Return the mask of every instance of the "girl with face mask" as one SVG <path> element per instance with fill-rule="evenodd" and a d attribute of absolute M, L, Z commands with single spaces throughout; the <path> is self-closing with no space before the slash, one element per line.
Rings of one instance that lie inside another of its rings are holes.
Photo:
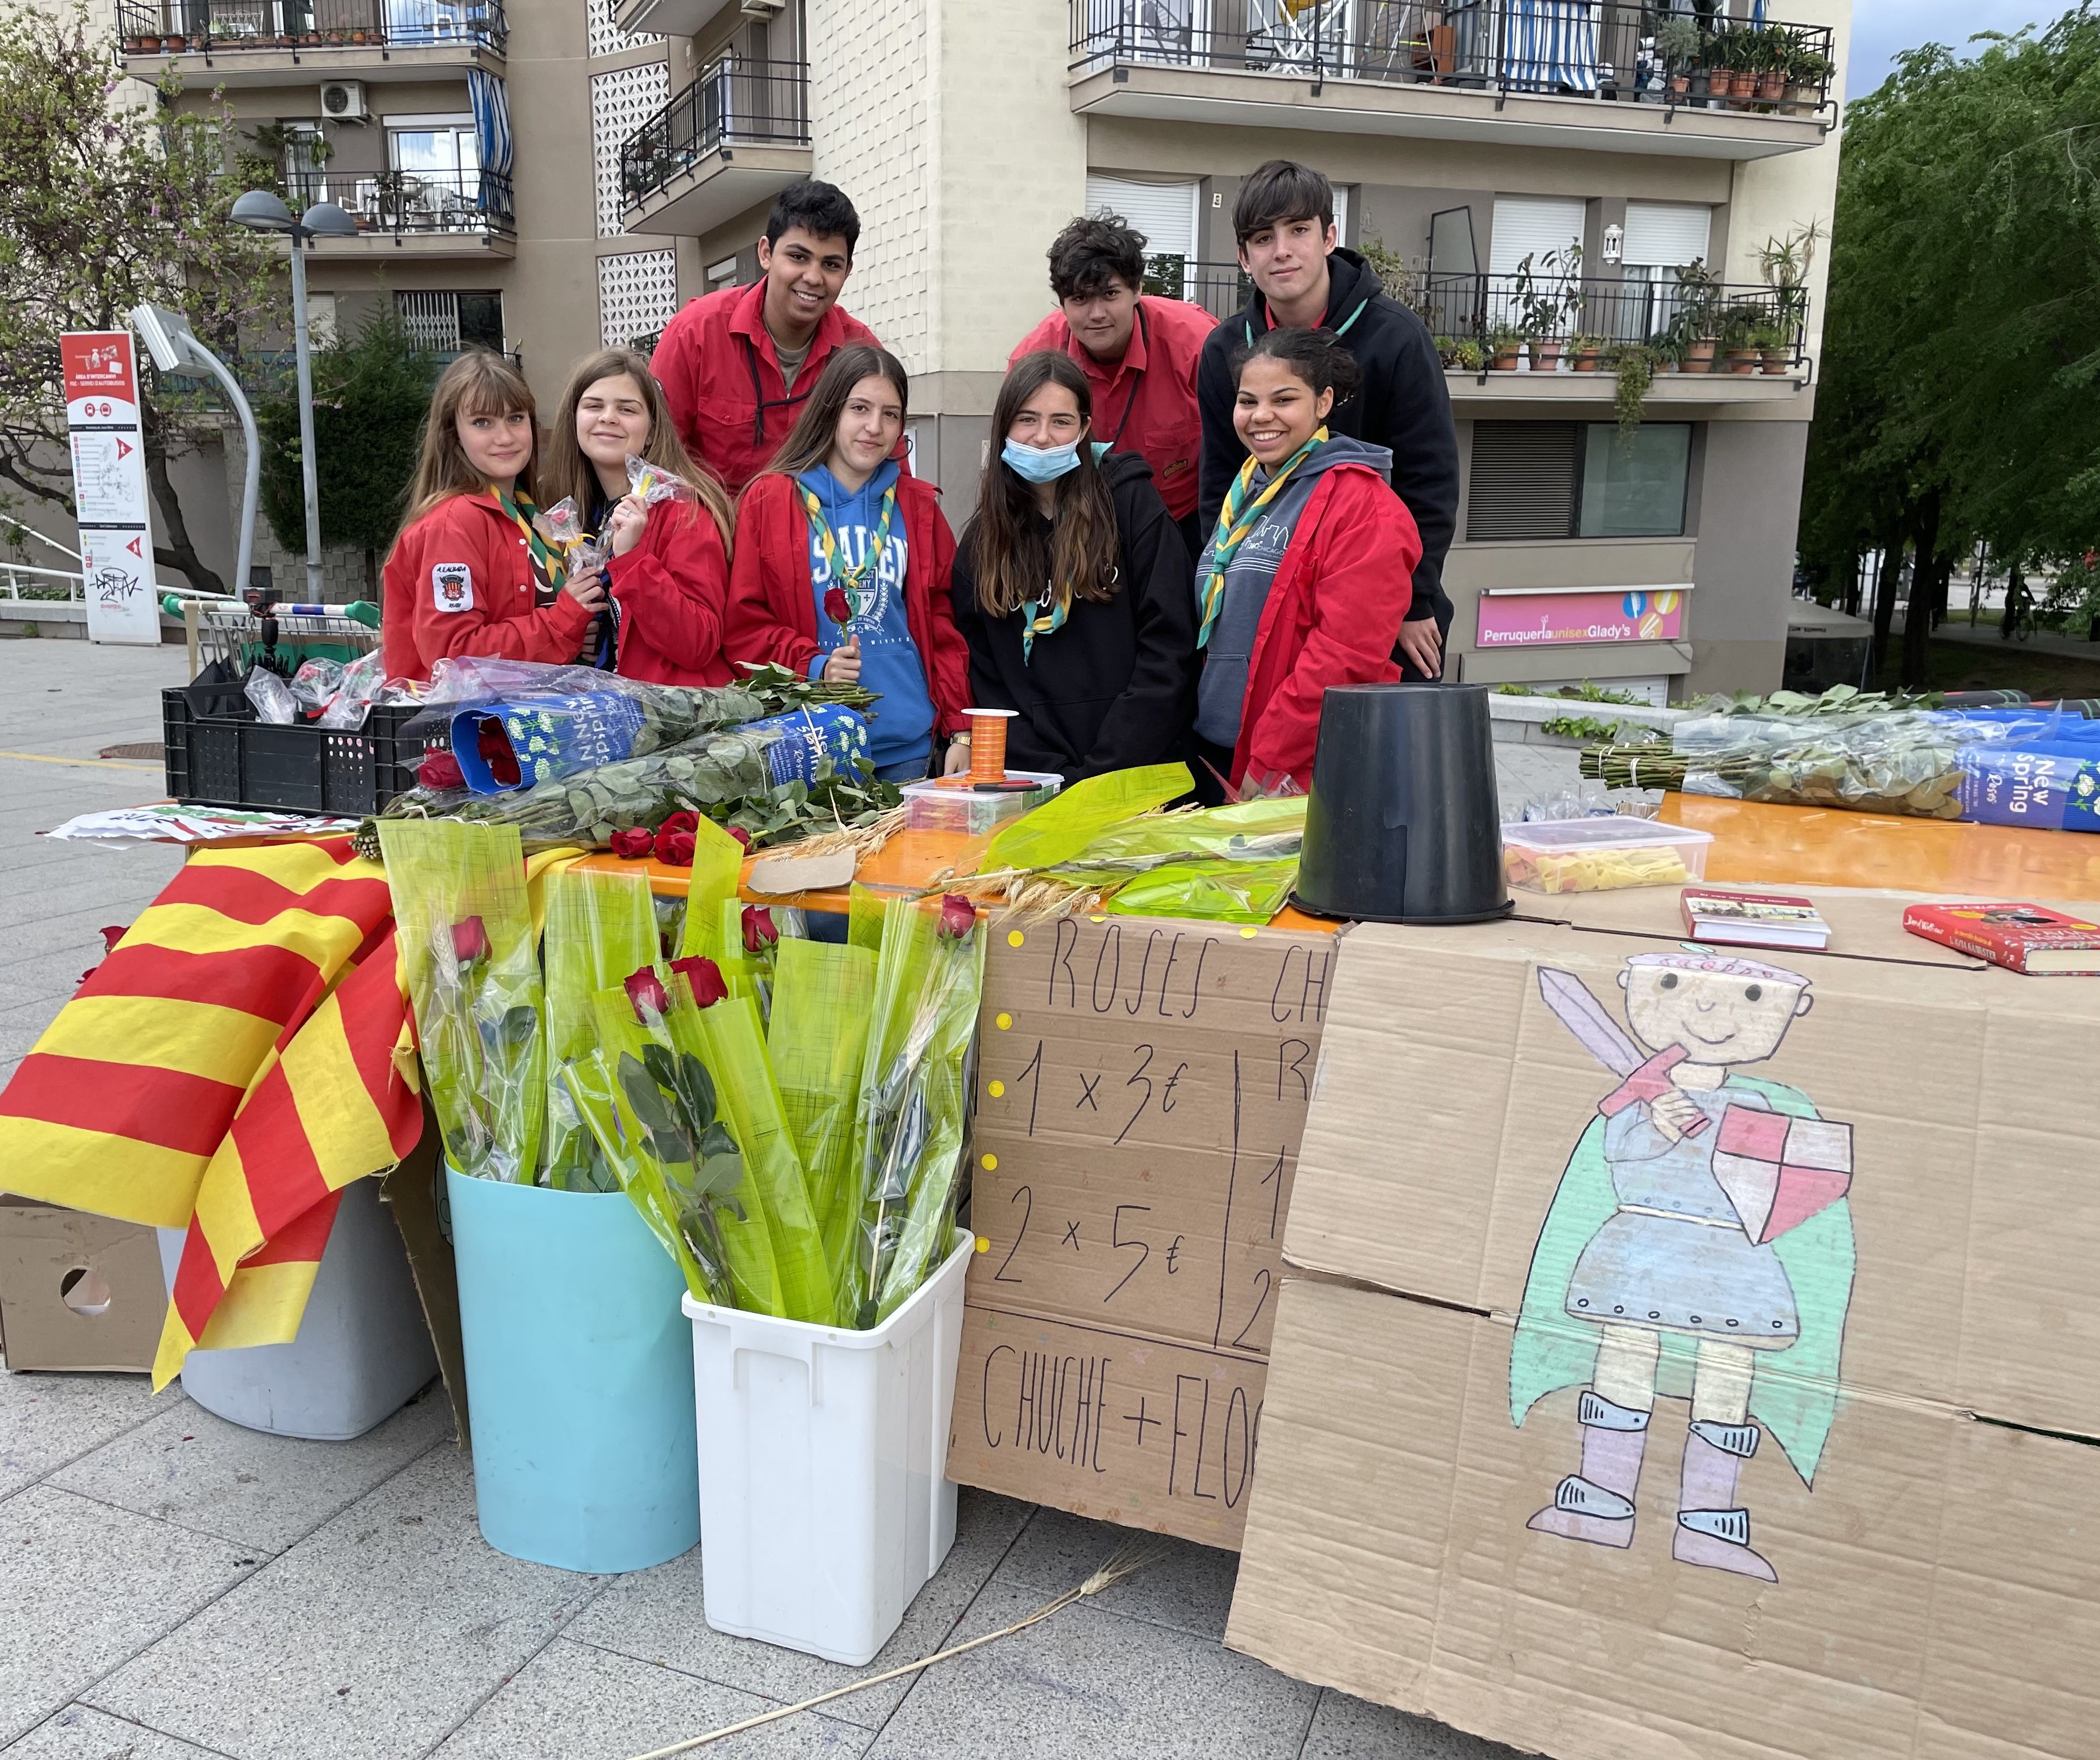
<path fill-rule="evenodd" d="M 1107 771 L 1168 761 L 1181 755 L 1191 708 L 1195 635 L 1188 552 L 1143 460 L 1134 453 L 1095 453 L 1088 381 L 1065 353 L 1046 350 L 1023 356 L 1009 372 L 995 404 L 991 430 L 1002 443 L 985 467 L 977 511 L 960 541 L 952 581 L 955 621 L 970 646 L 970 682 L 976 706 L 1015 711 L 1007 736 L 1009 768 L 1061 774 L 1068 783 Z"/>

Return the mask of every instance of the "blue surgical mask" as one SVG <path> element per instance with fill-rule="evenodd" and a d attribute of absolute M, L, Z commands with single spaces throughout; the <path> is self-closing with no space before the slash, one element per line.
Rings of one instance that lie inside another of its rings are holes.
<path fill-rule="evenodd" d="M 1008 439 L 1003 445 L 1002 461 L 1019 476 L 1030 483 L 1046 483 L 1057 480 L 1079 467 L 1079 442 L 1057 448 L 1039 448 Z"/>

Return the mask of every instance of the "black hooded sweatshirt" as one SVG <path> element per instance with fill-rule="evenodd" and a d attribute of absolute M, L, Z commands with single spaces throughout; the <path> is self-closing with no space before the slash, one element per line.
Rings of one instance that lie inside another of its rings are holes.
<path fill-rule="evenodd" d="M 1060 630 L 1036 637 L 1029 660 L 1023 661 L 1021 614 L 989 619 L 978 607 L 975 556 L 977 523 L 973 518 L 960 539 L 951 576 L 955 621 L 968 643 L 973 706 L 1017 711 L 1007 734 L 1008 768 L 1061 774 L 1068 784 L 1098 774 L 1179 758 L 1193 713 L 1196 631 L 1190 561 L 1180 532 L 1152 483 L 1151 468 L 1135 453 L 1109 452 L 1097 461 L 1112 496 L 1119 537 L 1119 582 L 1114 597 L 1104 602 L 1075 598 Z"/>
<path fill-rule="evenodd" d="M 1433 602 L 1440 626 L 1448 628 L 1452 607 L 1441 587 L 1441 568 L 1455 532 L 1460 478 L 1456 438 L 1443 368 L 1431 333 L 1421 318 L 1385 294 L 1375 273 L 1357 252 L 1343 248 L 1329 255 L 1330 294 L 1324 328 L 1336 332 L 1361 369 L 1360 387 L 1328 417 L 1330 430 L 1390 448 L 1393 457 L 1391 483 L 1414 519 L 1423 545 L 1410 617 L 1427 615 Z M 1236 391 L 1229 365 L 1232 354 L 1269 329 L 1265 300 L 1257 289 L 1243 311 L 1220 322 L 1204 343 L 1198 370 L 1198 395 L 1202 425 L 1198 517 L 1207 538 L 1213 527 L 1231 481 L 1246 455 L 1232 423 Z"/>

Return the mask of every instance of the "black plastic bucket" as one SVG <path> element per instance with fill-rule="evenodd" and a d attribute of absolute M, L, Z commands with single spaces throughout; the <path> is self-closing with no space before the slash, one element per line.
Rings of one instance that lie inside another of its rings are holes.
<path fill-rule="evenodd" d="M 1513 909 L 1504 877 L 1491 726 L 1485 686 L 1381 684 L 1330 688 L 1325 694 L 1295 903 L 1324 917 L 1414 924 L 1462 924 L 1493 920 Z"/>

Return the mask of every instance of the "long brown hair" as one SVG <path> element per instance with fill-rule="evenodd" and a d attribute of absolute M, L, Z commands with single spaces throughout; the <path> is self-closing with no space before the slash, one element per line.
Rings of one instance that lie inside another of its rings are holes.
<path fill-rule="evenodd" d="M 490 350 L 477 346 L 465 351 L 448 366 L 438 381 L 423 425 L 416 470 L 408 490 L 402 526 L 404 530 L 451 496 L 484 492 L 490 485 L 467 460 L 458 437 L 457 421 L 461 414 L 505 417 L 520 410 L 533 419 L 536 446 L 516 480 L 529 496 L 534 495 L 538 448 L 536 407 L 529 384 L 506 358 Z"/>
<path fill-rule="evenodd" d="M 635 382 L 649 413 L 649 434 L 639 456 L 694 486 L 702 507 L 717 524 L 726 549 L 731 543 L 735 513 L 725 487 L 712 471 L 692 459 L 680 439 L 664 395 L 644 357 L 629 350 L 611 347 L 581 359 L 572 373 L 557 409 L 538 474 L 538 486 L 547 505 L 569 497 L 586 515 L 600 489 L 595 467 L 582 451 L 576 435 L 577 407 L 585 391 L 599 381 L 624 376 Z"/>
<path fill-rule="evenodd" d="M 909 417 L 909 381 L 904 368 L 894 355 L 876 346 L 857 344 L 838 349 L 829 359 L 784 443 L 761 474 L 798 474 L 826 461 L 834 447 L 840 423 L 854 386 L 866 377 L 884 377 L 896 389 L 902 410 Z"/>
<path fill-rule="evenodd" d="M 964 541 L 972 546 L 979 607 L 987 617 L 1007 617 L 1041 598 L 1045 582 L 1070 586 L 1074 598 L 1103 602 L 1114 598 L 1119 584 L 1119 537 L 1113 498 L 1092 452 L 1091 390 L 1081 369 L 1061 351 L 1039 351 L 1025 356 L 1009 371 L 995 401 L 990 426 L 990 443 L 975 512 Z M 1076 468 L 1056 482 L 1048 542 L 1037 524 L 1039 511 L 1031 487 L 1005 465 L 999 452 L 1024 405 L 1047 385 L 1055 383 L 1073 393 L 1084 429 Z"/>

